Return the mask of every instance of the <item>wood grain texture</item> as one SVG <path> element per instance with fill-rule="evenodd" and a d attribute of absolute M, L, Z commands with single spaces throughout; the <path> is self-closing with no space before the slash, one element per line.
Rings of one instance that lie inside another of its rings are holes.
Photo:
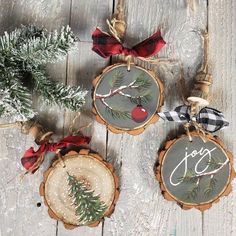
<path fill-rule="evenodd" d="M 69 24 L 70 8 L 70 1 L 60 0 L 56 1 L 44 0 L 39 1 L 33 0 L 0 0 L 0 4 L 1 8 L 0 13 L 0 17 L 1 21 L 0 30 L 1 33 L 7 30 L 11 31 L 22 24 L 35 24 L 38 26 L 45 26 L 48 30 L 52 30 L 66 24 Z"/>
<path fill-rule="evenodd" d="M 21 236 L 26 235 L 56 235 L 56 222 L 49 218 L 46 209 L 43 204 L 38 209 L 37 202 L 41 203 L 41 199 L 38 193 L 38 188 L 42 178 L 43 169 L 47 168 L 52 157 L 48 157 L 38 172 L 33 176 L 27 175 L 21 183 L 19 179 L 19 174 L 22 169 L 20 162 L 20 158 L 24 153 L 24 151 L 34 144 L 33 139 L 22 134 L 17 129 L 11 130 L 1 130 L 1 190 L 1 204 L 0 215 L 2 223 L 0 227 L 0 235 L 8 236 L 17 235 Z M 22 24 L 34 24 L 40 26 L 44 26 L 49 30 L 57 28 L 69 23 L 69 6 L 68 1 L 60 0 L 56 2 L 47 0 L 41 1 L 29 0 L 31 1 L 0 0 L 1 7 L 0 12 L 0 30 L 1 34 L 5 31 L 10 31 Z M 48 121 L 51 129 L 58 132 L 63 129 L 63 111 L 58 111 L 58 107 L 54 106 L 50 107 L 43 105 L 34 97 L 35 108 L 39 112 L 43 122 Z M 48 71 L 52 78 L 65 83 L 65 60 L 57 64 L 52 66 Z M 13 178 L 13 180 L 7 185 L 7 181 Z M 18 177 L 14 178 L 17 173 Z"/>
<path fill-rule="evenodd" d="M 106 19 L 109 19 L 111 16 L 113 4 L 113 0 L 94 0 L 90 1 L 86 0 L 71 0 L 72 5 L 71 6 L 71 17 L 70 24 L 73 30 L 81 41 L 92 41 L 91 35 L 97 26 L 103 28 L 103 29 L 107 29 Z"/>
<path fill-rule="evenodd" d="M 52 158 L 47 157 L 47 161 L 43 165 L 35 174 L 34 176 L 28 175 L 24 177 L 23 181 L 20 181 L 20 175 L 23 174 L 20 159 L 26 149 L 33 145 L 33 137 L 23 135 L 19 130 L 13 129 L 15 130 L 0 130 L 1 140 L 1 144 L 0 148 L 1 152 L 0 164 L 1 176 L 1 189 L 0 202 L 1 206 L 0 211 L 0 218 L 1 222 L 0 231 L 0 235 L 8 236 L 17 235 L 31 235 L 29 236 L 38 235 L 43 235 L 47 234 L 55 235 L 56 229 L 56 222 L 52 220 L 48 217 L 47 210 L 42 204 L 41 207 L 37 207 L 37 203 L 42 203 L 38 192 L 39 185 L 42 180 L 43 168 L 47 168 L 49 161 Z"/>
<path fill-rule="evenodd" d="M 96 75 L 101 69 L 107 65 L 108 61 L 101 58 L 97 55 L 91 50 L 92 44 L 88 42 L 78 42 L 75 50 L 71 51 L 68 58 L 67 79 L 67 83 L 71 85 L 80 85 L 89 91 L 86 100 L 86 104 L 81 113 L 80 117 L 76 121 L 74 126 L 75 130 L 83 126 L 85 126 L 91 123 L 91 126 L 82 130 L 84 135 L 92 136 L 90 147 L 97 152 L 104 158 L 106 157 L 106 127 L 99 124 L 95 121 L 93 116 L 91 112 L 92 102 L 91 95 L 92 81 Z M 77 228 L 72 231 L 66 230 L 63 225 L 59 221 L 58 230 L 58 236 L 65 236 L 69 235 L 71 236 L 75 235 L 98 236 L 102 234 L 102 223 L 99 224 L 99 226 L 93 228 L 85 227 L 81 227 Z M 64 133 L 68 134 L 70 125 L 72 121 L 76 115 L 76 113 L 67 111 L 65 114 L 65 120 Z"/>
<path fill-rule="evenodd" d="M 235 14 L 236 8 L 236 2 L 232 0 L 223 1 L 221 0 L 214 1 L 210 0 L 208 5 L 209 17 L 209 47 L 210 71 L 213 75 L 212 98 L 211 106 L 216 108 L 223 112 L 230 123 L 230 128 L 226 129 L 223 131 L 219 132 L 219 136 L 223 139 L 226 146 L 229 150 L 233 152 L 234 158 L 236 154 L 235 150 L 236 139 L 234 134 L 236 131 L 235 121 L 236 113 L 236 92 L 235 94 L 236 86 L 236 82 L 234 76 L 236 72 L 236 42 L 235 38 L 236 30 L 236 18 Z M 236 221 L 235 212 L 236 208 L 235 199 L 236 194 L 235 189 L 236 185 L 234 180 L 234 190 L 228 197 L 222 198 L 218 204 L 212 207 L 212 209 L 204 213 L 203 231 L 205 236 L 215 235 L 218 236 L 222 235 L 227 236 L 236 235 Z"/>
<path fill-rule="evenodd" d="M 143 134 L 136 137 L 132 137 L 126 134 L 117 136 L 109 132 L 108 139 L 108 157 L 118 158 L 120 164 L 121 188 L 120 198 L 114 213 L 111 217 L 110 220 L 106 219 L 104 225 L 104 235 L 114 236 L 123 235 L 194 235 L 202 235 L 202 217 L 201 213 L 195 210 L 183 211 L 176 205 L 165 200 L 161 194 L 158 184 L 155 178 L 153 169 L 157 152 L 160 146 L 167 137 L 172 137 L 176 135 L 178 125 L 160 121 L 155 124 L 148 127 Z M 135 1 L 125 1 L 127 26 L 125 42 L 130 46 L 135 44 L 151 35 L 156 30 L 160 27 L 164 27 L 163 34 L 164 38 L 167 44 L 160 52 L 160 57 L 168 57 L 183 61 L 185 77 L 186 81 L 191 81 L 192 77 L 200 66 L 202 57 L 202 43 L 201 39 L 195 31 L 205 29 L 206 25 L 207 7 L 205 1 L 195 1 L 195 9 L 194 13 L 186 4 L 186 1 L 161 1 L 147 0 L 144 5 L 142 0 Z M 179 65 L 176 61 L 175 63 L 161 63 L 156 66 L 148 66 L 156 72 L 165 84 L 165 104 L 162 110 L 170 110 L 182 103 L 178 88 L 179 78 L 180 74 Z"/>
<path fill-rule="evenodd" d="M 111 1 L 96 1 L 96 5 L 94 2 L 82 1 L 73 1 L 71 13 L 71 25 L 73 30 L 77 33 L 80 40 L 83 40 L 77 44 L 77 49 L 70 53 L 68 58 L 67 79 L 67 83 L 71 85 L 80 85 L 89 91 L 86 100 L 86 104 L 79 118 L 75 124 L 75 129 L 85 126 L 91 123 L 91 127 L 82 130 L 83 134 L 93 137 L 90 145 L 91 149 L 99 153 L 104 159 L 106 156 L 106 144 L 107 132 L 105 127 L 95 121 L 92 112 L 91 114 L 92 102 L 91 93 L 92 85 L 92 81 L 96 76 L 109 62 L 100 57 L 91 50 L 92 46 L 91 39 L 91 34 L 98 23 L 101 27 L 105 21 L 102 22 L 100 18 L 107 17 L 111 13 L 112 5 Z M 71 236 L 75 235 L 98 236 L 102 235 L 102 231 L 103 223 L 101 223 L 96 227 L 92 228 L 84 227 L 77 228 L 72 231 L 65 230 L 63 225 L 59 223 L 58 228 L 58 236 Z M 68 133 L 68 128 L 76 114 L 68 111 L 65 115 L 65 126 L 64 132 Z M 92 21 L 88 21 L 87 16 L 91 16 Z"/>
<path fill-rule="evenodd" d="M 87 135 L 93 135 L 90 147 L 115 164 L 116 172 L 121 177 L 121 193 L 114 214 L 96 228 L 79 228 L 72 231 L 65 230 L 63 225 L 49 218 L 45 207 L 36 208 L 37 202 L 41 202 L 38 192 L 39 184 L 42 180 L 42 173 L 47 167 L 50 161 L 50 156 L 37 173 L 33 176 L 27 176 L 21 185 L 18 178 L 6 184 L 21 168 L 19 160 L 25 149 L 33 145 L 33 138 L 22 135 L 19 130 L 0 130 L 0 148 L 1 152 L 0 163 L 0 186 L 1 190 L 0 199 L 0 236 L 31 236 L 68 236 L 78 235 L 89 236 L 144 236 L 153 235 L 164 236 L 169 235 L 176 236 L 206 236 L 217 235 L 232 236 L 236 234 L 236 206 L 234 199 L 236 195 L 235 191 L 203 214 L 195 210 L 183 211 L 174 203 L 166 201 L 162 196 L 153 169 L 156 158 L 157 151 L 167 138 L 173 138 L 182 129 L 176 124 L 165 123 L 161 121 L 147 128 L 143 134 L 135 137 L 125 134 L 114 134 L 107 131 L 106 127 L 96 122 L 90 112 L 91 106 L 90 92 L 87 97 L 87 103 L 79 119 L 76 123 L 76 128 L 92 122 L 90 128 L 82 131 Z M 213 75 L 213 97 L 211 106 L 223 111 L 227 118 L 231 123 L 231 129 L 217 133 L 225 142 L 227 148 L 235 153 L 236 136 L 231 134 L 236 131 L 234 120 L 236 116 L 236 83 L 233 77 L 236 73 L 235 31 L 236 27 L 236 3 L 232 0 L 208 0 L 208 6 L 206 0 L 145 0 L 125 0 L 125 6 L 126 18 L 127 22 L 126 45 L 131 46 L 148 37 L 160 27 L 167 44 L 161 51 L 159 57 L 167 57 L 182 61 L 187 87 L 191 86 L 193 78 L 201 64 L 203 53 L 202 41 L 198 32 L 206 27 L 207 21 L 207 10 L 209 14 L 210 60 L 210 70 Z M 111 16 L 113 1 L 59 0 L 55 1 L 43 0 L 0 0 L 0 33 L 6 30 L 12 30 L 21 24 L 35 23 L 39 26 L 43 25 L 49 29 L 58 28 L 62 25 L 70 24 L 81 41 L 77 45 L 76 49 L 70 52 L 68 59 L 54 65 L 49 65 L 49 72 L 53 79 L 73 85 L 81 85 L 90 90 L 93 78 L 101 72 L 102 68 L 109 64 L 108 60 L 101 58 L 91 51 L 91 33 L 97 25 L 107 31 L 105 20 Z M 172 63 L 161 63 L 156 66 L 147 66 L 156 72 L 165 84 L 165 104 L 162 110 L 169 110 L 182 103 L 178 87 L 179 83 L 180 67 L 177 61 Z M 35 103 L 42 121 L 49 123 L 53 130 L 57 132 L 58 136 L 66 135 L 70 124 L 75 114 L 61 110 L 56 107 L 49 107 L 40 103 Z"/>

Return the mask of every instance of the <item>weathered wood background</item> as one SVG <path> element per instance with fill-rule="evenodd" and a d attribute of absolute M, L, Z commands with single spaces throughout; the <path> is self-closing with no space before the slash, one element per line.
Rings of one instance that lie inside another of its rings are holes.
<path fill-rule="evenodd" d="M 91 127 L 85 133 L 93 136 L 91 146 L 108 160 L 113 162 L 121 179 L 121 194 L 114 214 L 96 228 L 78 228 L 72 231 L 65 230 L 62 224 L 49 218 L 46 206 L 37 207 L 37 203 L 42 201 L 38 193 L 38 186 L 42 179 L 42 173 L 47 167 L 49 160 L 45 162 L 38 172 L 33 176 L 27 176 L 22 183 L 17 178 L 8 183 L 22 168 L 20 164 L 20 159 L 25 149 L 33 145 L 33 139 L 26 136 L 16 129 L 0 130 L 0 236 L 73 236 L 77 235 L 86 236 L 168 236 L 201 236 L 231 236 L 236 235 L 236 186 L 231 194 L 226 198 L 222 199 L 209 210 L 203 213 L 196 210 L 183 211 L 174 203 L 164 200 L 160 192 L 158 184 L 155 179 L 153 169 L 158 149 L 167 136 L 171 137 L 177 133 L 178 126 L 160 121 L 146 129 L 144 133 L 135 137 L 124 134 L 117 135 L 107 131 L 105 127 L 95 122 L 91 112 L 91 98 L 87 95 L 87 104 L 80 119 L 78 126 L 93 122 Z M 236 127 L 235 123 L 236 111 L 236 81 L 233 77 L 236 73 L 236 1 L 232 0 L 125 0 L 127 25 L 126 43 L 131 46 L 151 35 L 155 30 L 161 27 L 167 44 L 161 52 L 160 56 L 178 59 L 183 62 L 186 81 L 191 82 L 197 70 L 201 64 L 203 54 L 202 41 L 199 35 L 200 31 L 208 27 L 210 40 L 210 69 L 214 78 L 212 89 L 212 106 L 222 110 L 231 124 L 230 128 L 218 134 L 223 138 L 228 149 L 235 152 L 236 138 Z M 80 39 L 77 45 L 77 49 L 71 52 L 65 60 L 57 64 L 49 66 L 49 73 L 53 79 L 69 84 L 79 84 L 90 90 L 93 78 L 111 61 L 102 59 L 92 51 L 91 33 L 97 25 L 106 30 L 105 20 L 111 16 L 117 0 L 0 0 L 0 33 L 12 30 L 21 24 L 34 24 L 46 27 L 50 30 L 69 24 Z M 170 109 L 181 103 L 181 97 L 177 88 L 179 75 L 179 65 L 175 63 L 162 63 L 152 67 L 159 75 L 165 84 L 166 101 L 163 110 Z M 55 107 L 49 107 L 38 102 L 37 108 L 42 121 L 49 124 L 59 137 L 66 134 L 74 114 Z"/>

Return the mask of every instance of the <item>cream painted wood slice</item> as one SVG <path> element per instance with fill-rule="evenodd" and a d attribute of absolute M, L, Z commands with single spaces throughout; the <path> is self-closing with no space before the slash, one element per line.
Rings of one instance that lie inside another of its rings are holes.
<path fill-rule="evenodd" d="M 63 162 L 58 160 L 53 165 L 45 174 L 44 190 L 43 193 L 46 203 L 51 211 L 56 215 L 53 218 L 59 219 L 66 224 L 70 225 L 79 226 L 80 224 L 78 217 L 75 213 L 75 207 L 73 206 L 72 199 L 69 195 L 68 189 L 69 189 L 67 178 L 67 172 L 71 175 L 82 181 L 86 184 L 88 188 L 94 190 L 96 195 L 99 195 L 101 200 L 107 205 L 107 209 L 103 216 L 109 215 L 115 201 L 117 193 L 118 184 L 116 179 L 118 179 L 114 175 L 112 166 L 108 163 L 104 162 L 97 154 L 89 154 L 87 149 L 87 154 L 81 154 L 77 153 L 72 155 L 68 155 L 64 160 L 65 167 L 63 166 Z"/>

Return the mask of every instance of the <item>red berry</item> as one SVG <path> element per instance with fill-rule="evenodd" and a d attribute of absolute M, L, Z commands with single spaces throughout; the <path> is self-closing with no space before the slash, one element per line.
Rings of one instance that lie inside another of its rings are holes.
<path fill-rule="evenodd" d="M 140 123 L 146 120 L 148 116 L 148 113 L 146 109 L 141 106 L 143 105 L 138 105 L 132 110 L 131 114 L 133 122 L 134 121 L 138 123 Z"/>

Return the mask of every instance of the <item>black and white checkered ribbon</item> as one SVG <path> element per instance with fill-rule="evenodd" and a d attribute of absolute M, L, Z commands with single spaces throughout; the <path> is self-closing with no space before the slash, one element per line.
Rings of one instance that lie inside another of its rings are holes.
<path fill-rule="evenodd" d="M 191 107 L 186 105 L 176 107 L 173 111 L 161 112 L 157 114 L 162 118 L 162 119 L 167 121 L 182 122 L 186 123 L 187 122 L 195 121 L 200 124 L 201 124 L 204 129 L 209 132 L 214 132 L 224 127 L 229 125 L 229 122 L 225 119 L 223 114 L 219 111 L 215 109 L 207 107 L 201 109 L 198 114 L 197 114 L 192 117 L 190 116 Z"/>

